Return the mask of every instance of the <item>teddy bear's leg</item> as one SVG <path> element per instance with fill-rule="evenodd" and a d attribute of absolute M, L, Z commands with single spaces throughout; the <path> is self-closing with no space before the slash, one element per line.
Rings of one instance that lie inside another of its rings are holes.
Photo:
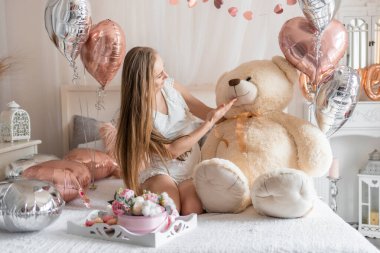
<path fill-rule="evenodd" d="M 227 160 L 216 158 L 203 161 L 194 168 L 194 183 L 198 194 L 202 202 L 204 209 L 208 212 L 228 212 L 235 213 L 244 210 L 247 206 L 251 204 L 250 194 L 248 180 L 238 167 L 233 163 Z"/>
<path fill-rule="evenodd" d="M 253 185 L 251 193 L 252 202 L 254 207 L 259 213 L 270 216 L 284 218 L 295 218 L 304 216 L 312 209 L 313 203 L 317 196 L 313 184 L 311 177 L 306 174 L 302 171 L 294 169 L 279 169 L 262 175 L 256 179 Z"/>

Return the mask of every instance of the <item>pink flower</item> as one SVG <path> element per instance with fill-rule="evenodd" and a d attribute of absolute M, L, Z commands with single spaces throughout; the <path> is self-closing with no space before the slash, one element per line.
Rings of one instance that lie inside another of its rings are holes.
<path fill-rule="evenodd" d="M 159 199 L 157 194 L 149 192 L 145 193 L 144 192 L 143 196 L 145 200 L 150 200 L 151 202 L 159 204 Z"/>
<path fill-rule="evenodd" d="M 114 214 L 117 215 L 123 215 L 125 212 L 124 208 L 125 206 L 121 203 L 117 201 L 113 201 L 112 204 L 112 209 Z"/>
<path fill-rule="evenodd" d="M 119 195 L 121 196 L 119 197 L 123 197 L 127 200 L 128 200 L 134 197 L 135 195 L 134 191 L 129 189 L 124 189 Z"/>

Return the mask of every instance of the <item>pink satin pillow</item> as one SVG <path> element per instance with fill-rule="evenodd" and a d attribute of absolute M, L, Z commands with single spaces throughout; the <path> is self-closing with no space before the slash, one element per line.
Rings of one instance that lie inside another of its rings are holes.
<path fill-rule="evenodd" d="M 99 134 L 104 143 L 106 153 L 113 158 L 115 158 L 115 150 L 116 140 L 117 130 L 114 125 L 113 125 L 110 123 L 103 123 L 102 125 L 101 123 L 99 130 Z"/>
<path fill-rule="evenodd" d="M 99 130 L 99 134 L 104 144 L 106 153 L 116 161 L 115 148 L 116 142 L 117 130 L 115 126 L 113 124 L 109 123 L 103 123 L 102 125 L 101 123 Z M 118 177 L 116 178 L 121 178 L 121 170 L 119 166 L 115 170 L 113 174 L 113 176 Z"/>
<path fill-rule="evenodd" d="M 84 164 L 89 170 L 91 174 L 92 172 L 95 180 L 101 179 L 110 176 L 118 167 L 118 166 L 114 159 L 105 153 L 97 150 L 81 148 L 77 148 L 72 150 L 67 154 L 65 155 L 64 160 L 75 161 Z"/>
<path fill-rule="evenodd" d="M 80 163 L 72 161 L 62 160 L 52 160 L 45 162 L 41 163 L 28 168 L 22 173 L 22 177 L 32 179 L 37 179 L 52 182 L 60 193 L 65 201 L 70 201 L 74 199 L 80 195 L 83 199 L 84 193 L 84 189 L 86 189 L 89 184 L 91 180 L 91 176 L 90 172 L 86 166 Z"/>

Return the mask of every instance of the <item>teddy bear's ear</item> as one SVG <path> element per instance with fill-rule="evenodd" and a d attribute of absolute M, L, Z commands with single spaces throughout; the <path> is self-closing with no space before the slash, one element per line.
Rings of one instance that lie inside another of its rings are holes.
<path fill-rule="evenodd" d="M 275 63 L 285 74 L 288 80 L 293 84 L 294 84 L 297 82 L 298 76 L 297 71 L 284 57 L 278 56 L 274 56 L 272 59 L 273 63 Z"/>

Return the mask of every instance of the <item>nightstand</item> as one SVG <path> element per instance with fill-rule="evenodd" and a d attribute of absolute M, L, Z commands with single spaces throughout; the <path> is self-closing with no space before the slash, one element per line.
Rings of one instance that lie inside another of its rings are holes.
<path fill-rule="evenodd" d="M 26 141 L 4 142 L 0 142 L 0 181 L 5 179 L 5 170 L 6 166 L 12 162 L 25 157 L 38 153 L 38 149 L 37 146 L 42 142 L 39 140 L 31 140 L 30 141 Z"/>

